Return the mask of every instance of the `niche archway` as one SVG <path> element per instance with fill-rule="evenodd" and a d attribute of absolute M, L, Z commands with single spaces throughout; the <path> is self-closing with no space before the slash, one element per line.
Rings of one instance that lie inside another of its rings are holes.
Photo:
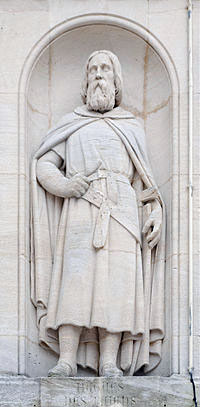
<path fill-rule="evenodd" d="M 115 16 L 107 16 L 100 14 L 78 17 L 60 24 L 38 42 L 30 54 L 24 67 L 20 84 L 20 136 L 21 140 L 19 153 L 20 161 L 20 184 L 25 186 L 20 191 L 21 212 L 19 234 L 20 251 L 24 252 L 25 262 L 23 263 L 20 256 L 19 270 L 21 277 L 25 279 L 29 270 L 29 243 L 29 206 L 28 202 L 29 190 L 29 164 L 33 153 L 37 148 L 49 128 L 65 113 L 72 111 L 74 107 L 81 104 L 80 96 L 80 84 L 83 66 L 88 55 L 96 49 L 109 49 L 118 55 L 122 66 L 124 81 L 124 88 L 123 107 L 132 112 L 143 124 L 145 128 L 150 159 L 156 180 L 167 207 L 167 244 L 166 267 L 166 337 L 164 343 L 162 364 L 152 374 L 159 375 L 168 375 L 172 374 L 171 363 L 176 365 L 175 356 L 171 358 L 171 354 L 178 355 L 173 344 L 173 332 L 171 332 L 171 318 L 176 312 L 175 306 L 171 300 L 171 285 L 176 286 L 176 281 L 171 281 L 172 259 L 175 263 L 177 251 L 171 239 L 173 227 L 172 219 L 177 219 L 176 212 L 176 206 L 171 207 L 171 199 L 177 188 L 177 180 L 174 174 L 177 152 L 178 126 L 177 118 L 178 112 L 177 95 L 178 86 L 174 67 L 166 51 L 156 39 L 144 29 L 132 21 Z M 54 355 L 46 352 L 37 345 L 37 331 L 35 319 L 35 311 L 29 299 L 29 294 L 25 286 L 19 296 L 22 308 L 25 298 L 27 302 L 26 323 L 27 328 L 26 339 L 26 356 L 23 350 L 23 345 L 21 341 L 21 372 L 33 376 L 39 376 L 46 375 L 47 371 L 55 362 Z M 24 325 L 24 319 L 20 319 L 20 325 Z M 26 368 L 22 363 L 26 359 Z M 179 238 L 173 237 L 173 242 Z"/>

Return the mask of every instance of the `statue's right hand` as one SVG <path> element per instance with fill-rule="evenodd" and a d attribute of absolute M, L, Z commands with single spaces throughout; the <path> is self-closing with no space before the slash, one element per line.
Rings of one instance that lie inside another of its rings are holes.
<path fill-rule="evenodd" d="M 84 176 L 79 174 L 76 174 L 71 178 L 67 180 L 66 184 L 65 197 L 69 197 L 67 198 L 74 197 L 79 198 L 86 193 L 90 185 L 90 182 L 87 177 Z"/>

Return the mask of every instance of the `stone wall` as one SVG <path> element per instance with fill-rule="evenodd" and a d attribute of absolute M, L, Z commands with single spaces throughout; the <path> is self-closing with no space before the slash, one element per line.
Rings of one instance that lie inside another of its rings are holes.
<path fill-rule="evenodd" d="M 32 378 L 18 377 L 12 378 L 0 377 L 0 394 L 1 398 L 0 405 L 2 407 L 80 407 L 174 407 L 182 406 L 187 407 L 193 407 L 193 395 L 191 383 L 185 378 L 174 375 L 170 379 L 162 377 L 126 377 L 118 379 L 94 378 L 67 378 L 69 379 Z M 199 382 L 196 388 L 198 400 L 200 388 Z"/>
<path fill-rule="evenodd" d="M 38 346 L 35 310 L 30 300 L 30 240 L 29 167 L 31 158 L 41 139 L 48 129 L 60 116 L 80 103 L 79 89 L 82 66 L 90 52 L 99 48 L 109 49 L 119 55 L 125 75 L 123 107 L 133 112 L 145 127 L 149 152 L 154 174 L 165 201 L 167 209 L 166 304 L 166 334 L 162 363 L 153 374 L 167 376 L 174 374 L 187 375 L 189 338 L 188 280 L 188 85 L 188 17 L 186 0 L 84 0 L 0 0 L 1 30 L 0 106 L 1 110 L 0 165 L 1 210 L 0 223 L 0 258 L 1 262 L 0 285 L 0 372 L 4 374 L 36 376 L 45 376 L 48 370 L 55 362 L 55 356 L 44 351 Z M 200 375 L 200 327 L 199 226 L 199 99 L 200 91 L 199 68 L 199 28 L 200 0 L 193 0 L 194 95 L 193 186 L 193 214 L 194 222 L 193 245 L 194 286 L 194 373 L 196 377 Z"/>

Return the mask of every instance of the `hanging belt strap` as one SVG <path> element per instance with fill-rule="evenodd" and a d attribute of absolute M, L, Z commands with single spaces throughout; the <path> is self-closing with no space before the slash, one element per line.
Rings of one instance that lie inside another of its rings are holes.
<path fill-rule="evenodd" d="M 97 180 L 102 179 L 106 179 L 107 193 L 107 197 L 100 191 L 90 188 L 83 197 L 85 199 L 99 207 L 99 211 L 96 222 L 93 238 L 93 246 L 96 248 L 100 248 L 104 247 L 106 240 L 108 232 L 109 225 L 111 212 L 111 207 L 113 204 L 116 205 L 118 200 L 118 188 L 117 181 L 125 183 L 130 184 L 129 179 L 125 176 L 121 174 L 105 170 L 99 170 L 94 173 L 88 177 L 91 182 Z"/>

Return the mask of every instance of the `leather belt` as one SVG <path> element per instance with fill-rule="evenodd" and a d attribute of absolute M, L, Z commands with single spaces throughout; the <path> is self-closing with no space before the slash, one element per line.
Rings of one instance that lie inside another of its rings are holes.
<path fill-rule="evenodd" d="M 99 170 L 94 173 L 88 177 L 91 182 L 97 180 L 102 179 L 106 179 L 107 193 L 106 197 L 102 192 L 97 190 L 94 188 L 90 188 L 82 198 L 83 198 L 94 204 L 99 207 L 99 211 L 96 222 L 93 238 L 93 246 L 98 249 L 104 247 L 107 237 L 112 206 L 117 204 L 118 200 L 118 188 L 117 181 L 125 183 L 130 185 L 130 182 L 128 178 L 122 174 L 106 170 Z"/>

